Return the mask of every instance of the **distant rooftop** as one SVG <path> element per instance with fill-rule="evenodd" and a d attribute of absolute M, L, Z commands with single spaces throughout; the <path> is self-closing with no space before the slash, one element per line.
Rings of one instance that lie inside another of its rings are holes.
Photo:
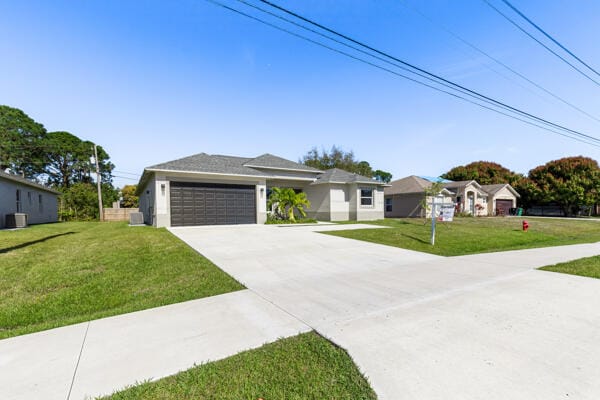
<path fill-rule="evenodd" d="M 428 181 L 436 183 L 435 182 L 449 183 L 453 181 L 451 181 L 440 177 L 424 176 L 417 176 Z"/>

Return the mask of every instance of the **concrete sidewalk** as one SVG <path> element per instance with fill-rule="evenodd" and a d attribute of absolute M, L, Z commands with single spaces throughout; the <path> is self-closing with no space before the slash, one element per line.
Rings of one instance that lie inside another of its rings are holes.
<path fill-rule="evenodd" d="M 244 290 L 226 294 L 117 316 L 7 339 L 0 341 L 0 400 L 71 399 L 79 400 L 109 394 L 116 390 L 140 381 L 168 376 L 201 363 L 221 359 L 245 350 L 258 347 L 269 342 L 310 330 L 310 328 L 249 290 Z"/>
<path fill-rule="evenodd" d="M 163 377 L 203 362 L 220 359 L 274 340 L 314 329 L 346 349 L 371 382 L 380 399 L 519 399 L 600 398 L 600 383 L 596 378 L 600 357 L 600 280 L 532 270 L 540 266 L 600 254 L 599 243 L 473 255 L 449 258 L 317 233 L 323 230 L 373 228 L 367 225 L 280 226 L 245 226 L 174 228 L 172 232 L 251 289 L 88 322 L 0 341 L 0 399 L 79 399 L 107 394 L 138 381 Z"/>
<path fill-rule="evenodd" d="M 541 266 L 600 254 L 600 244 L 596 243 L 455 257 L 442 257 L 317 233 L 323 227 L 309 227 L 282 229 L 275 227 L 231 227 L 228 231 L 208 228 L 176 228 L 172 232 L 263 297 L 284 309 L 348 351 L 359 367 L 368 377 L 380 399 L 434 399 L 455 400 L 504 399 L 543 400 L 569 398 L 600 399 L 600 383 L 597 379 L 597 367 L 600 363 L 600 347 L 596 343 L 600 333 L 600 280 L 534 270 Z M 349 229 L 348 225 L 326 229 Z"/>

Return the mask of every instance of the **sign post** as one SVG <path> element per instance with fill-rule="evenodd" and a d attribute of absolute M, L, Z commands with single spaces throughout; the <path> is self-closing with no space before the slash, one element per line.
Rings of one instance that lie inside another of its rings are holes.
<path fill-rule="evenodd" d="M 439 205 L 443 208 L 443 199 L 444 199 L 443 195 L 437 195 L 432 198 L 432 202 L 431 215 L 432 219 L 431 232 L 431 240 L 430 238 L 431 245 L 435 245 L 435 233 L 437 216 L 436 215 L 436 206 Z"/>
<path fill-rule="evenodd" d="M 444 195 L 438 195 L 432 198 L 431 216 L 432 218 L 431 233 L 431 237 L 430 241 L 431 245 L 435 245 L 435 238 L 436 222 L 438 219 L 443 222 L 452 222 L 454 214 L 455 209 L 453 203 L 444 203 Z M 438 205 L 440 207 L 439 212 L 438 216 L 437 209 Z"/>

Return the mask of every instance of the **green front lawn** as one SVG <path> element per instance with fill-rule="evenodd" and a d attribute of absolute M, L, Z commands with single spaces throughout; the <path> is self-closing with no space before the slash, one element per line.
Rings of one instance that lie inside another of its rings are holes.
<path fill-rule="evenodd" d="M 325 232 L 327 234 L 377 243 L 445 256 L 454 256 L 479 253 L 593 242 L 600 241 L 600 222 L 593 220 L 577 220 L 536 218 L 479 218 L 468 217 L 464 218 L 456 218 L 453 222 L 437 223 L 435 247 L 430 245 L 431 220 L 418 219 L 387 219 L 366 223 L 389 227 L 388 229 L 368 229 Z M 530 226 L 528 232 L 522 232 L 522 223 L 524 219 L 528 221 Z"/>
<path fill-rule="evenodd" d="M 589 277 L 600 279 L 600 256 L 596 256 L 592 257 L 584 258 L 572 261 L 544 267 L 539 269 L 543 270 L 564 273 Z"/>
<path fill-rule="evenodd" d="M 363 400 L 376 399 L 376 395 L 345 352 L 315 333 L 311 332 L 265 345 L 257 349 L 247 351 L 222 360 L 205 364 L 155 382 L 144 383 L 114 394 L 103 399 L 110 400 L 156 399 L 167 400 L 207 399 L 224 400 L 256 400 L 260 398 L 265 400 L 344 399 Z"/>
<path fill-rule="evenodd" d="M 130 227 L 125 223 L 70 222 L 32 226 L 26 229 L 13 231 L 0 231 L 0 339 L 113 315 L 240 290 L 241 285 L 166 230 L 149 227 Z"/>

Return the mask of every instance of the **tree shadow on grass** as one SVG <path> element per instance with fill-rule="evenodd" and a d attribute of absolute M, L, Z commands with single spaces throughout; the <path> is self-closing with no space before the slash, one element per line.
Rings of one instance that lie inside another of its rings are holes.
<path fill-rule="evenodd" d="M 28 246 L 47 241 L 47 240 L 59 237 L 76 233 L 71 231 L 72 232 L 67 232 L 59 234 L 57 234 L 45 237 L 37 240 L 26 242 L 13 246 L 1 249 L 0 250 L 0 254 L 8 253 L 8 252 L 20 249 Z"/>
<path fill-rule="evenodd" d="M 415 236 L 410 235 L 402 233 L 401 235 L 414 240 L 421 243 L 429 245 L 431 243 L 428 241 L 426 241 L 422 239 Z"/>

